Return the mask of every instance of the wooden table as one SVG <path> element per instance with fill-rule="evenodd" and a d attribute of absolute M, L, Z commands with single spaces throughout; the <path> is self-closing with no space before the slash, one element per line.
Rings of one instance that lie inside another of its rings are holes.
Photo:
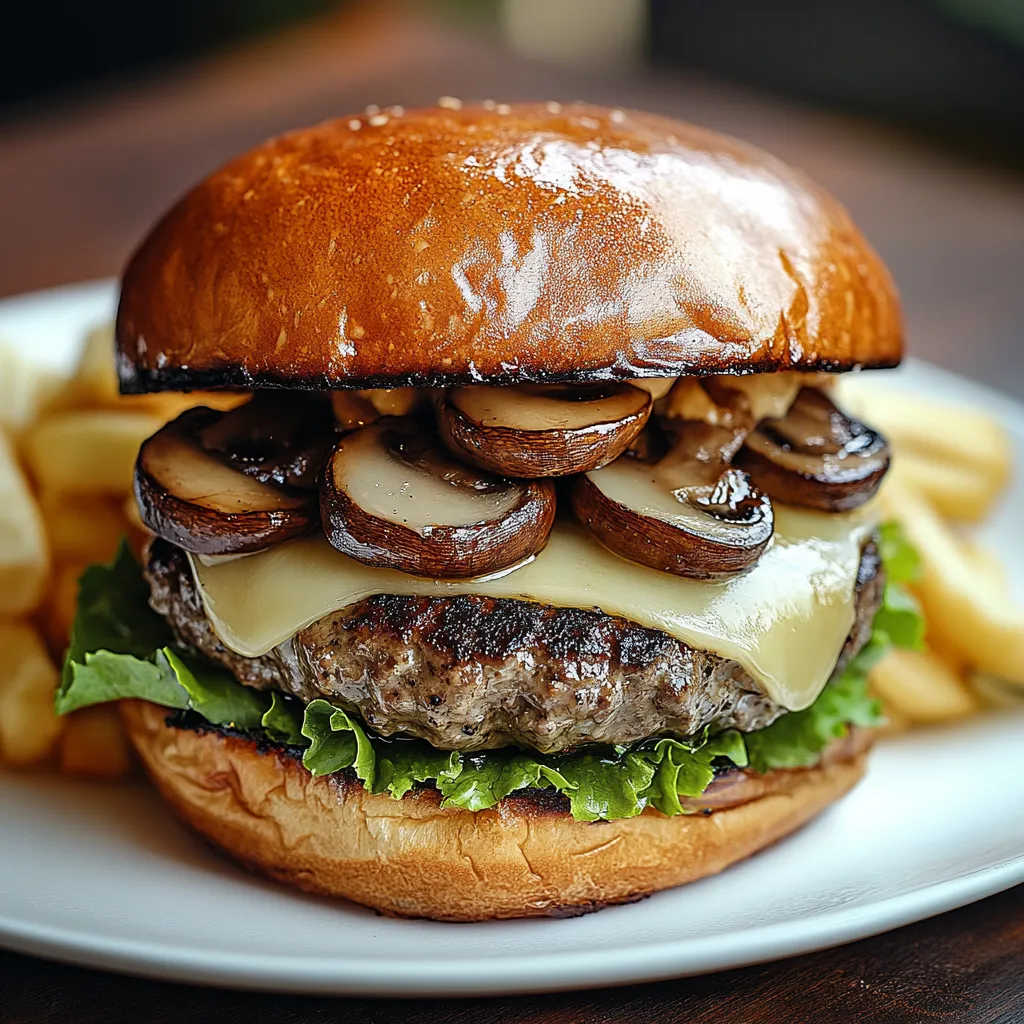
<path fill-rule="evenodd" d="M 841 197 L 888 262 L 902 290 L 913 352 L 1024 397 L 1024 181 L 935 152 L 895 134 L 668 72 L 589 77 L 523 63 L 485 40 L 471 40 L 413 20 L 381 2 L 157 80 L 133 82 L 0 124 L 0 295 L 117 272 L 135 242 L 169 202 L 220 161 L 277 131 L 377 103 L 428 104 L 441 94 L 502 99 L 578 98 L 663 111 L 742 136 L 797 164 Z M 242 995 L 121 978 L 0 953 L 0 1022 L 173 1021 L 188 1020 L 308 1022 L 332 1020 L 436 1022 L 573 1021 L 807 1022 L 884 1021 L 1024 1022 L 1024 886 L 972 906 L 873 940 L 793 960 L 706 977 L 610 991 L 496 1000 L 389 1002 Z"/>

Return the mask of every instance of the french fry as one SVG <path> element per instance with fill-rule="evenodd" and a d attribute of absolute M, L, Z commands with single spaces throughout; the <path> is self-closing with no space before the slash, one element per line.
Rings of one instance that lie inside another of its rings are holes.
<path fill-rule="evenodd" d="M 49 559 L 45 529 L 37 506 L 10 444 L 0 431 L 0 615 L 10 616 L 27 614 L 37 607 L 43 596 L 49 565 Z"/>
<path fill-rule="evenodd" d="M 941 636 L 944 644 L 973 668 L 1024 686 L 1024 609 L 1012 605 L 1003 594 L 992 591 L 983 575 L 977 572 L 967 547 L 942 520 L 931 505 L 918 494 L 894 479 L 885 488 L 882 498 L 889 513 L 900 520 L 907 538 L 921 557 L 922 573 L 914 588 L 922 604 L 930 633 Z"/>
<path fill-rule="evenodd" d="M 124 779 L 132 774 L 133 763 L 130 745 L 122 727 L 116 705 L 98 705 L 69 714 L 59 747 L 60 769 L 69 775 L 114 781 Z"/>
<path fill-rule="evenodd" d="M 906 449 L 941 462 L 952 461 L 967 467 L 974 467 L 993 481 L 993 487 L 998 490 L 1009 480 L 1012 464 L 1012 444 L 1006 431 L 996 419 L 980 410 L 943 402 L 861 380 L 843 381 L 842 398 L 892 442 L 898 451 Z"/>
<path fill-rule="evenodd" d="M 946 663 L 930 650 L 919 651 L 894 648 L 872 669 L 869 677 L 872 688 L 893 711 L 908 722 L 925 723 L 944 721 L 967 716 L 975 712 L 978 706 L 970 691 Z"/>
<path fill-rule="evenodd" d="M 134 495 L 129 495 L 123 505 L 123 512 L 125 524 L 125 533 L 128 545 L 139 564 L 145 564 L 148 545 L 155 535 L 146 525 L 143 521 Z"/>
<path fill-rule="evenodd" d="M 970 675 L 969 680 L 972 689 L 982 702 L 991 707 L 1004 709 L 1020 707 L 1024 706 L 1024 689 L 984 673 L 975 672 Z"/>
<path fill-rule="evenodd" d="M 106 562 L 112 557 L 125 530 L 122 512 L 118 501 L 85 495 L 71 495 L 52 492 L 40 494 L 40 505 L 49 540 L 51 556 L 54 562 Z"/>
<path fill-rule="evenodd" d="M 951 461 L 929 453 L 897 448 L 894 458 L 891 472 L 906 485 L 921 493 L 943 517 L 956 521 L 976 523 L 986 519 L 1003 490 L 1006 479 L 987 468 Z"/>
<path fill-rule="evenodd" d="M 183 411 L 197 405 L 208 405 L 214 408 L 230 408 L 244 400 L 246 395 L 232 392 L 197 392 L 186 394 L 171 392 L 125 396 L 120 395 L 115 368 L 114 324 L 109 322 L 96 327 L 87 334 L 75 372 L 53 399 L 53 405 L 64 410 L 85 409 L 118 408 L 133 412 L 149 413 L 165 422 L 176 417 Z"/>
<path fill-rule="evenodd" d="M 141 443 L 161 426 L 163 421 L 150 413 L 107 410 L 81 410 L 61 413 L 45 418 L 26 434 L 24 450 L 29 470 L 41 489 L 68 494 L 92 494 L 122 496 L 130 492 L 134 463 Z"/>
<path fill-rule="evenodd" d="M 911 723 L 903 714 L 882 698 L 879 693 L 872 691 L 873 695 L 882 701 L 885 724 L 880 727 L 883 734 L 896 734 L 904 732 L 911 728 Z"/>
<path fill-rule="evenodd" d="M 952 648 L 941 633 L 937 633 L 934 629 L 929 628 L 926 621 L 926 630 L 925 641 L 928 647 L 946 664 L 949 669 L 962 678 L 966 678 L 970 671 L 971 667 L 960 650 Z"/>
<path fill-rule="evenodd" d="M 66 409 L 100 407 L 115 404 L 119 396 L 114 360 L 114 327 L 112 321 L 90 329 L 84 340 L 75 372 L 56 399 L 59 406 Z"/>
<path fill-rule="evenodd" d="M 71 628 L 77 609 L 79 579 L 90 562 L 77 562 L 58 565 L 54 573 L 44 604 L 38 617 L 51 654 L 58 661 L 62 660 L 70 639 Z"/>
<path fill-rule="evenodd" d="M 0 426 L 15 435 L 19 434 L 34 421 L 41 411 L 49 405 L 62 387 L 63 379 L 58 373 L 25 359 L 9 344 L 0 342 Z"/>
<path fill-rule="evenodd" d="M 56 716 L 53 709 L 53 698 L 58 682 L 58 673 L 35 630 L 25 623 L 0 624 L 0 760 L 11 766 L 24 766 L 43 760 L 52 750 L 64 726 L 64 721 Z"/>
<path fill-rule="evenodd" d="M 978 577 L 988 589 L 992 593 L 1002 598 L 1009 598 L 1010 592 L 1010 584 L 1005 564 L 993 551 L 973 539 L 964 539 L 963 544 L 965 553 Z"/>

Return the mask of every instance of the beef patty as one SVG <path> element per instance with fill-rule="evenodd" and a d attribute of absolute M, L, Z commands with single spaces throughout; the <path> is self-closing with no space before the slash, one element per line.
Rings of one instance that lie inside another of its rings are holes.
<path fill-rule="evenodd" d="M 379 594 L 321 618 L 263 656 L 247 659 L 223 647 L 206 618 L 184 552 L 163 540 L 152 543 L 147 569 L 152 607 L 167 619 L 177 638 L 230 670 L 243 683 L 261 689 L 277 689 L 308 701 L 322 696 L 354 713 L 381 735 L 405 734 L 423 738 L 437 748 L 473 751 L 516 745 L 547 752 L 563 751 L 587 743 L 624 744 L 657 735 L 690 736 L 708 726 L 752 731 L 770 724 L 785 711 L 766 697 L 741 665 L 719 655 L 690 647 L 666 633 L 596 611 L 477 596 L 437 598 Z M 866 643 L 881 596 L 883 578 L 876 544 L 870 540 L 863 549 L 857 580 L 855 623 L 838 662 L 836 673 Z"/>

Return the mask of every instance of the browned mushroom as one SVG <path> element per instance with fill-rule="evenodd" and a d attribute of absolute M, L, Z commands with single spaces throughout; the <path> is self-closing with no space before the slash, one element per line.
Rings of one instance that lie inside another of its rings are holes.
<path fill-rule="evenodd" d="M 324 396 L 281 392 L 257 392 L 250 401 L 212 420 L 197 431 L 197 440 L 204 449 L 246 474 L 262 482 L 288 488 L 315 489 L 317 476 L 334 441 L 335 422 L 330 403 Z"/>
<path fill-rule="evenodd" d="M 460 459 L 504 476 L 528 478 L 560 476 L 592 470 L 615 459 L 641 430 L 650 415 L 652 400 L 650 392 L 626 383 L 567 385 L 528 385 L 512 387 L 458 387 L 447 390 L 438 400 L 438 424 L 443 441 Z"/>
<path fill-rule="evenodd" d="M 143 443 L 135 466 L 134 489 L 143 522 L 150 530 L 190 552 L 211 555 L 250 553 L 307 532 L 315 525 L 318 515 L 315 492 L 292 492 L 251 477 L 207 452 L 195 439 L 204 429 L 216 423 L 221 414 L 205 407 L 186 411 Z"/>
<path fill-rule="evenodd" d="M 551 482 L 510 480 L 473 470 L 452 458 L 438 443 L 434 435 L 415 419 L 388 417 L 345 436 L 338 443 L 325 470 L 321 485 L 321 513 L 326 535 L 334 547 L 362 563 L 428 577 L 457 579 L 487 575 L 520 563 L 537 553 L 545 545 L 555 515 L 555 491 Z"/>
<path fill-rule="evenodd" d="M 743 437 L 733 431 L 699 422 L 687 422 L 675 425 L 665 453 L 659 456 L 657 443 L 644 446 L 646 459 L 625 455 L 604 468 L 574 479 L 571 504 L 579 520 L 608 548 L 629 559 L 676 575 L 701 579 L 718 579 L 751 569 L 773 537 L 774 517 L 770 500 L 753 486 L 747 474 L 727 464 Z"/>
<path fill-rule="evenodd" d="M 840 411 L 827 395 L 815 388 L 802 388 L 786 417 L 763 420 L 749 436 L 734 462 L 747 471 L 758 486 L 779 501 L 826 511 L 844 511 L 860 506 L 876 492 L 890 464 L 889 448 L 884 438 L 866 425 Z"/>

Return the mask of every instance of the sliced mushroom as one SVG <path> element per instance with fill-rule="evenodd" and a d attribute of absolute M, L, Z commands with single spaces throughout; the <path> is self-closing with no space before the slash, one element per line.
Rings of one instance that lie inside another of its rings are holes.
<path fill-rule="evenodd" d="M 676 377 L 652 377 L 650 378 L 639 378 L 633 379 L 629 382 L 634 386 L 648 391 L 651 395 L 653 400 L 656 401 L 666 396 L 671 390 L 676 381 Z"/>
<path fill-rule="evenodd" d="M 890 464 L 890 451 L 883 436 L 837 408 L 828 396 L 818 389 L 802 388 L 786 417 L 763 420 L 747 438 L 745 445 L 736 458 L 736 464 L 746 470 L 758 486 L 779 501 L 826 511 L 844 511 L 860 506 L 876 492 Z"/>
<path fill-rule="evenodd" d="M 387 418 L 342 437 L 332 454 L 321 484 L 321 516 L 328 539 L 336 549 L 365 564 L 395 569 L 420 576 L 455 579 L 488 575 L 521 563 L 538 552 L 545 545 L 555 515 L 555 491 L 551 482 L 510 480 L 478 472 L 453 459 L 438 443 L 435 436 L 418 421 L 405 418 Z"/>
<path fill-rule="evenodd" d="M 700 579 L 719 579 L 751 569 L 767 546 L 773 534 L 774 516 L 770 500 L 755 488 L 747 474 L 727 464 L 742 438 L 733 431 L 699 422 L 676 424 L 666 453 L 652 462 L 626 455 L 600 470 L 584 474 L 573 481 L 572 506 L 579 520 L 607 547 L 626 558 L 676 575 Z M 657 454 L 658 444 L 650 444 L 646 450 Z"/>
<path fill-rule="evenodd" d="M 531 478 L 561 476 L 595 469 L 614 460 L 640 432 L 650 415 L 653 401 L 649 392 L 625 383 L 570 385 L 528 385 L 513 387 L 460 387 L 447 390 L 438 401 L 439 430 L 446 445 L 463 460 L 504 476 Z"/>
<path fill-rule="evenodd" d="M 198 431 L 197 438 L 202 447 L 244 473 L 264 483 L 307 490 L 315 489 L 318 474 L 334 441 L 335 422 L 330 402 L 324 396 L 281 392 L 257 392 L 249 402 L 224 414 Z"/>
<path fill-rule="evenodd" d="M 198 407 L 182 414 L 143 443 L 135 466 L 134 489 L 143 522 L 151 531 L 193 553 L 210 555 L 251 553 L 307 532 L 316 524 L 318 516 L 315 493 L 292 493 L 247 475 L 208 453 L 194 438 L 205 428 L 214 424 L 221 413 Z"/>

